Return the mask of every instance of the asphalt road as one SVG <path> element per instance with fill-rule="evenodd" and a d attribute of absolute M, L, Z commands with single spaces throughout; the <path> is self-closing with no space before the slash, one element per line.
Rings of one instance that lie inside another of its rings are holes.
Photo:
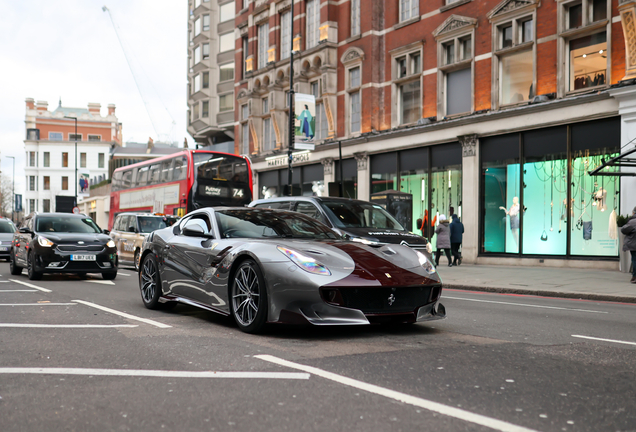
<path fill-rule="evenodd" d="M 134 270 L 122 269 L 116 281 L 102 281 L 98 274 L 83 280 L 73 276 L 46 276 L 40 281 L 29 281 L 25 276 L 10 276 L 7 263 L 0 263 L 0 431 L 338 431 L 636 431 L 636 305 L 444 290 L 442 298 L 448 313 L 447 320 L 415 325 L 323 328 L 274 326 L 264 336 L 242 334 L 229 318 L 181 305 L 170 311 L 149 311 L 142 306 Z"/>

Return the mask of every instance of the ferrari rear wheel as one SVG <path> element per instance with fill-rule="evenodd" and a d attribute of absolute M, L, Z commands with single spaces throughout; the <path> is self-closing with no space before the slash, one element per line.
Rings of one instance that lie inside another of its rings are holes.
<path fill-rule="evenodd" d="M 161 306 L 159 299 L 161 293 L 161 289 L 159 272 L 156 260 L 152 254 L 148 254 L 144 259 L 139 274 L 139 281 L 142 301 L 147 309 L 159 309 Z"/>
<path fill-rule="evenodd" d="M 238 326 L 241 330 L 247 333 L 258 333 L 262 331 L 266 323 L 268 306 L 267 292 L 261 270 L 255 261 L 251 260 L 245 260 L 238 268 L 234 276 L 231 287 L 231 295 L 230 302 L 232 315 Z"/>

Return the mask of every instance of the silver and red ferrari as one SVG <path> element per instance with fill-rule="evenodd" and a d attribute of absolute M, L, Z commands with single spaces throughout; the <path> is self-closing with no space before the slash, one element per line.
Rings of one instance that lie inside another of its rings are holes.
<path fill-rule="evenodd" d="M 361 325 L 373 323 L 426 321 L 445 318 L 445 308 L 439 301 L 442 289 L 441 280 L 428 254 L 400 245 L 373 246 L 345 240 L 316 220 L 295 212 L 253 208 L 206 208 L 191 212 L 171 227 L 155 231 L 145 240 L 140 262 L 139 281 L 142 299 L 146 307 L 153 309 L 173 306 L 180 302 L 234 317 L 239 329 L 251 333 L 261 332 L 266 323 L 278 323 L 324 325 Z"/>

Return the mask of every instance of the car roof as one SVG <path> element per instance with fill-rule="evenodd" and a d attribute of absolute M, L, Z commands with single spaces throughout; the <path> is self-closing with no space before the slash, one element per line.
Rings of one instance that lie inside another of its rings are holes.
<path fill-rule="evenodd" d="M 270 202 L 293 201 L 317 201 L 321 202 L 326 201 L 335 201 L 350 202 L 369 203 L 369 202 L 361 200 L 349 198 L 336 197 L 324 196 L 326 197 L 312 196 L 292 196 L 290 197 L 281 197 L 262 199 L 255 200 L 249 204 L 265 203 Z"/>
<path fill-rule="evenodd" d="M 136 212 L 123 212 L 125 213 L 120 213 L 116 216 L 134 215 L 132 216 L 146 216 L 159 217 L 163 217 L 167 215 L 156 215 L 152 213 Z"/>
<path fill-rule="evenodd" d="M 60 212 L 52 212 L 48 213 L 38 213 L 34 215 L 36 217 L 47 216 L 53 216 L 57 217 L 61 216 L 77 218 L 87 218 L 88 216 L 84 214 L 79 214 Z"/>

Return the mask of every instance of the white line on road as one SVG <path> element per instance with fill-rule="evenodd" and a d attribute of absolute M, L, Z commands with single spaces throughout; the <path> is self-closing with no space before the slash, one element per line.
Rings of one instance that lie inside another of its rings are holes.
<path fill-rule="evenodd" d="M 129 328 L 138 327 L 138 325 L 103 325 L 81 324 L 35 324 L 13 323 L 0 323 L 0 328 Z"/>
<path fill-rule="evenodd" d="M 161 328 L 171 328 L 171 326 L 148 319 L 143 318 L 139 317 L 123 312 L 122 312 L 102 306 L 92 303 L 80 300 L 72 300 L 75 302 L 82 304 L 105 311 L 117 315 L 130 319 L 139 321 Z"/>
<path fill-rule="evenodd" d="M 23 304 L 17 303 L 19 304 L 0 304 L 0 306 L 73 306 L 78 304 L 76 303 L 21 303 Z"/>
<path fill-rule="evenodd" d="M 38 290 L 49 293 L 52 292 L 51 290 L 37 286 L 32 284 L 17 280 L 11 279 L 10 280 L 10 281 Z"/>
<path fill-rule="evenodd" d="M 636 342 L 623 341 L 617 340 L 608 339 L 592 337 L 588 336 L 578 335 L 572 335 L 572 337 L 579 338 L 594 340 L 601 341 L 631 345 L 636 345 Z"/>
<path fill-rule="evenodd" d="M 291 368 L 300 370 L 352 387 L 422 408 L 448 416 L 494 429 L 499 431 L 508 432 L 535 432 L 534 430 L 523 427 L 456 408 L 402 393 L 325 371 L 321 369 L 292 362 L 269 355 L 256 355 L 255 357 L 260 359 Z"/>
<path fill-rule="evenodd" d="M 85 281 L 88 282 L 101 284 L 108 285 L 115 285 L 115 283 L 109 280 L 99 280 L 89 279 Z"/>
<path fill-rule="evenodd" d="M 118 376 L 141 377 L 191 378 L 250 378 L 283 379 L 302 379 L 306 380 L 310 378 L 310 373 L 280 372 L 239 372 L 217 371 L 180 371 L 158 370 L 142 370 L 108 369 L 70 368 L 0 368 L 0 374 L 43 374 L 66 375 L 99 376 Z"/>
<path fill-rule="evenodd" d="M 38 292 L 38 290 L 0 290 L 0 293 L 7 292 Z"/>
<path fill-rule="evenodd" d="M 448 299 L 452 299 L 468 301 L 476 302 L 489 303 L 508 305 L 527 307 L 540 308 L 549 309 L 562 310 L 593 313 L 606 314 L 609 312 L 602 311 L 598 311 L 581 309 L 567 308 L 547 306 L 526 304 L 510 302 L 505 302 L 484 300 L 464 298 L 453 297 L 449 296 L 443 296 L 443 298 Z"/>
<path fill-rule="evenodd" d="M 117 274 L 123 276 L 131 276 L 130 274 L 118 272 Z"/>
<path fill-rule="evenodd" d="M 0 281 L 0 283 L 7 283 L 10 281 Z"/>

